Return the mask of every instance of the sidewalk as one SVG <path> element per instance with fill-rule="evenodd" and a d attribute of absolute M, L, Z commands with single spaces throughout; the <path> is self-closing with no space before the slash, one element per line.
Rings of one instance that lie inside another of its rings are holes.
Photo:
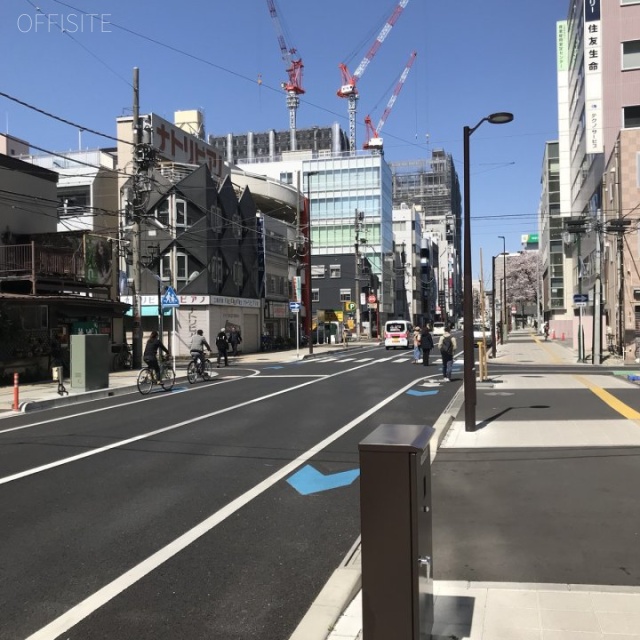
<path fill-rule="evenodd" d="M 0 419 L 18 415 L 25 412 L 73 404 L 131 393 L 137 390 L 136 386 L 139 369 L 109 372 L 108 388 L 91 391 L 83 391 L 73 388 L 68 378 L 63 381 L 66 394 L 59 394 L 58 383 L 50 380 L 34 383 L 19 383 L 18 394 L 18 411 L 14 410 L 15 391 L 13 386 L 0 386 Z M 233 375 L 233 370 L 249 367 L 256 364 L 272 362 L 290 362 L 331 353 L 377 345 L 377 341 L 363 341 L 335 345 L 329 344 L 313 345 L 313 354 L 309 354 L 309 348 L 275 351 L 241 354 L 236 357 L 229 356 L 230 367 L 218 370 L 215 366 L 215 354 L 209 357 L 214 364 L 214 375 Z M 186 382 L 186 367 L 189 360 L 183 359 L 176 362 L 176 382 Z"/>
<path fill-rule="evenodd" d="M 434 580 L 435 619 L 432 638 L 486 640 L 640 640 L 640 587 L 609 586 L 572 584 L 479 583 Z M 362 638 L 362 601 L 359 544 L 331 579 L 290 640 L 367 640 Z M 496 417 L 475 432 L 465 433 L 464 415 L 457 415 L 464 399 L 462 386 L 452 404 L 452 415 L 442 417 L 445 432 L 437 447 L 505 447 L 612 446 L 609 441 L 593 441 L 588 429 L 570 431 L 569 441 L 558 441 L 556 430 L 538 431 L 534 445 L 531 441 L 532 423 L 511 421 L 505 416 Z M 539 365 L 584 365 L 584 378 L 588 379 L 591 364 L 577 362 L 577 354 L 563 341 L 544 340 L 528 331 L 518 331 L 511 334 L 507 343 L 498 346 L 496 358 L 489 360 L 489 378 L 492 363 Z M 612 368 L 609 385 L 619 388 L 633 384 L 624 379 L 633 367 L 625 367 L 619 358 L 609 358 L 603 363 Z M 640 446 L 640 430 L 636 421 L 621 418 L 618 423 L 625 444 Z M 546 379 L 548 385 L 569 384 L 565 379 L 572 376 L 559 376 L 560 383 L 545 376 L 530 377 L 519 384 L 543 386 Z M 507 384 L 512 375 L 501 375 L 500 392 L 509 387 L 509 395 L 517 393 L 519 383 Z M 341 604 L 344 612 L 337 619 L 334 614 Z M 438 452 L 432 451 L 432 460 Z"/>

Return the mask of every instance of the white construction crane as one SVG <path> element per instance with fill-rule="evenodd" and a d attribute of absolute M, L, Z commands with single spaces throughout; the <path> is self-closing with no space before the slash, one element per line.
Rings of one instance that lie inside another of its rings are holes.
<path fill-rule="evenodd" d="M 336 95 L 342 98 L 348 98 L 349 120 L 349 131 L 350 151 L 355 154 L 356 146 L 356 116 L 358 95 L 357 82 L 362 76 L 367 67 L 392 28 L 409 1 L 410 0 L 400 0 L 396 6 L 392 14 L 385 24 L 367 53 L 358 66 L 355 72 L 352 75 L 344 63 L 339 64 L 342 76 L 342 84 Z"/>
<path fill-rule="evenodd" d="M 299 105 L 299 95 L 306 93 L 302 86 L 302 71 L 304 66 L 301 57 L 293 58 L 297 53 L 297 49 L 288 47 L 285 38 L 283 29 L 278 14 L 274 0 L 267 0 L 268 7 L 277 35 L 278 42 L 282 57 L 287 66 L 286 70 L 288 74 L 288 82 L 281 83 L 282 88 L 287 92 L 287 99 L 286 103 L 289 110 L 290 148 L 291 152 L 297 150 L 296 133 L 296 123 L 297 109 Z"/>
<path fill-rule="evenodd" d="M 365 118 L 365 125 L 367 132 L 367 141 L 363 144 L 363 149 L 367 150 L 375 150 L 382 153 L 383 143 L 383 139 L 378 136 L 390 113 L 401 90 L 417 55 L 417 52 L 413 51 L 398 81 L 382 115 L 375 129 L 373 127 L 371 119 L 368 114 Z"/>

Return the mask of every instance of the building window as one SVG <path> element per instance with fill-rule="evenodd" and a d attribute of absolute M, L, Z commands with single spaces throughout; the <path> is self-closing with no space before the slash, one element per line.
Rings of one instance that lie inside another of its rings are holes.
<path fill-rule="evenodd" d="M 625 70 L 636 69 L 640 68 L 640 40 L 633 40 L 622 43 L 622 69 Z"/>
<path fill-rule="evenodd" d="M 320 290 L 318 289 L 312 289 L 311 294 L 311 299 L 312 303 L 318 303 L 320 300 Z"/>
<path fill-rule="evenodd" d="M 175 224 L 177 228 L 185 228 L 187 225 L 187 205 L 186 201 L 182 200 L 176 200 L 176 222 Z"/>
<path fill-rule="evenodd" d="M 293 185 L 293 173 L 291 172 L 281 172 L 280 175 L 280 182 L 291 185 L 292 183 Z"/>
<path fill-rule="evenodd" d="M 243 269 L 243 265 L 241 261 L 235 261 L 232 266 L 232 276 L 234 285 L 240 288 L 243 284 L 243 277 L 244 273 Z"/>
<path fill-rule="evenodd" d="M 341 276 L 341 265 L 330 265 L 330 278 L 340 278 Z"/>
<path fill-rule="evenodd" d="M 210 208 L 211 224 L 212 230 L 216 233 L 221 233 L 223 229 L 223 223 L 222 214 L 220 210 L 217 206 L 213 205 Z"/>
<path fill-rule="evenodd" d="M 155 211 L 155 216 L 159 223 L 166 227 L 170 226 L 169 225 L 169 200 L 167 199 L 158 205 Z"/>
<path fill-rule="evenodd" d="M 340 301 L 343 302 L 347 302 L 351 301 L 351 297 L 352 293 L 350 289 L 340 289 Z"/>
<path fill-rule="evenodd" d="M 636 105 L 636 106 L 623 107 L 624 123 L 624 128 L 635 128 L 640 127 L 640 106 Z"/>
<path fill-rule="evenodd" d="M 167 282 L 171 282 L 171 256 L 172 255 L 168 254 L 161 257 L 161 266 L 162 280 Z"/>
<path fill-rule="evenodd" d="M 176 253 L 176 282 L 178 286 L 183 285 L 186 283 L 188 276 L 188 256 L 183 253 Z"/>
<path fill-rule="evenodd" d="M 311 268 L 311 272 L 312 278 L 324 278 L 325 276 L 325 265 L 312 265 Z"/>
<path fill-rule="evenodd" d="M 210 272 L 212 281 L 216 284 L 221 285 L 223 278 L 223 272 L 222 259 L 219 257 L 214 257 L 210 264 Z"/>

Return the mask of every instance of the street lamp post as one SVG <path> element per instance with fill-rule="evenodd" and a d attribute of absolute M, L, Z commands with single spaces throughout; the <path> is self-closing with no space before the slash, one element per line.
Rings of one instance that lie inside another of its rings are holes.
<path fill-rule="evenodd" d="M 501 311 L 501 344 L 504 344 L 504 340 L 506 332 L 505 327 L 507 324 L 508 315 L 507 315 L 506 292 L 507 287 L 506 286 L 507 281 L 506 270 L 506 240 L 505 236 L 498 236 L 503 242 L 503 270 L 502 289 L 501 296 L 502 300 Z"/>
<path fill-rule="evenodd" d="M 474 131 L 486 121 L 492 124 L 504 124 L 513 121 L 513 114 L 504 112 L 497 112 L 483 118 L 473 127 L 465 126 L 463 130 L 464 182 L 464 282 L 463 296 L 464 310 L 463 316 L 464 320 L 463 348 L 464 352 L 465 431 L 475 431 L 476 382 L 475 375 L 475 363 L 473 337 L 473 302 L 472 279 L 472 262 L 470 216 L 470 179 L 469 140 Z"/>

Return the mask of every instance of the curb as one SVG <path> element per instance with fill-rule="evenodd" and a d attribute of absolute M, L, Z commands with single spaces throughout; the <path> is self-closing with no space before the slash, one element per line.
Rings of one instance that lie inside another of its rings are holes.
<path fill-rule="evenodd" d="M 40 400 L 26 401 L 19 404 L 19 411 L 24 413 L 38 410 L 47 409 L 75 404 L 132 393 L 137 390 L 135 385 L 126 386 L 96 390 L 73 395 L 68 395 L 58 398 L 53 398 L 45 400 Z"/>
<path fill-rule="evenodd" d="M 362 585 L 360 554 L 360 538 L 359 536 L 341 564 L 331 576 L 301 621 L 289 640 L 326 640 L 338 621 L 360 590 Z M 431 452 L 431 463 L 435 457 L 440 445 L 458 414 L 464 401 L 464 391 L 461 385 L 432 427 L 435 431 L 437 445 Z"/>
<path fill-rule="evenodd" d="M 331 576 L 291 636 L 288 640 L 325 640 L 334 628 L 338 620 L 348 605 L 361 590 L 360 538 L 358 538 L 339 567 Z"/>

